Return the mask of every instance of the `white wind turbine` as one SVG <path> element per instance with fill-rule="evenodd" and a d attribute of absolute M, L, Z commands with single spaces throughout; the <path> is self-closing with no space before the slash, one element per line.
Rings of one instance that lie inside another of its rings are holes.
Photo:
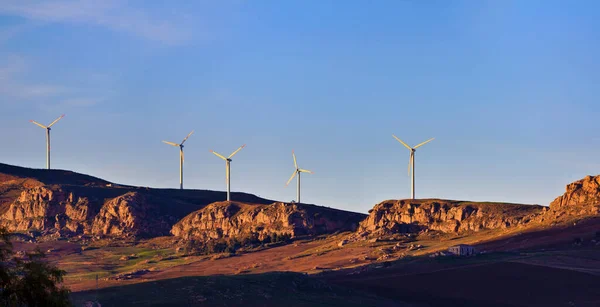
<path fill-rule="evenodd" d="M 162 142 L 172 146 L 179 147 L 180 153 L 180 189 L 183 189 L 183 171 L 184 155 L 183 151 L 184 145 L 183 145 L 186 141 L 194 132 L 195 131 L 191 131 L 183 140 L 180 144 L 174 143 L 175 142 L 162 141 Z"/>
<path fill-rule="evenodd" d="M 50 169 L 50 134 L 51 126 L 52 126 L 65 116 L 64 114 L 62 115 L 47 126 L 45 126 L 39 123 L 32 120 L 29 121 L 40 127 L 46 129 L 47 157 L 47 169 Z"/>
<path fill-rule="evenodd" d="M 228 156 L 227 158 L 220 154 L 212 150 L 209 151 L 211 152 L 220 158 L 226 161 L 226 175 L 227 195 L 227 201 L 230 201 L 230 163 L 232 160 L 231 158 L 236 154 L 243 148 L 247 145 L 244 144 Z"/>
<path fill-rule="evenodd" d="M 411 172 L 412 173 L 411 184 L 411 199 L 415 199 L 415 157 L 414 159 L 416 149 L 425 144 L 435 139 L 433 138 L 432 138 L 413 147 L 412 148 L 405 143 L 400 139 L 394 135 L 392 136 L 407 148 L 410 150 L 410 155 L 408 167 L 408 174 L 411 175 Z M 412 167 L 412 172 L 411 171 L 411 165 Z"/>
<path fill-rule="evenodd" d="M 312 174 L 313 172 L 308 170 L 302 169 L 299 168 L 297 162 L 296 157 L 294 153 L 292 150 L 292 154 L 294 162 L 295 170 L 294 172 L 286 184 L 287 187 L 289 184 L 297 174 L 298 178 L 297 179 L 297 203 L 300 203 L 300 186 L 301 182 L 300 181 L 300 177 L 301 173 L 308 173 Z"/>

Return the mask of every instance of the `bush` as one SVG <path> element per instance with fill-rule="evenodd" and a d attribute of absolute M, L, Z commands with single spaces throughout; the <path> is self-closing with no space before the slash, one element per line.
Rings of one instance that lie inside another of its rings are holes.
<path fill-rule="evenodd" d="M 7 234 L 2 228 L 0 231 L 0 306 L 45 306 L 54 307 L 71 306 L 69 298 L 70 291 L 66 288 L 60 285 L 66 272 L 44 261 L 45 256 L 39 249 L 22 257 L 15 255 Z"/>

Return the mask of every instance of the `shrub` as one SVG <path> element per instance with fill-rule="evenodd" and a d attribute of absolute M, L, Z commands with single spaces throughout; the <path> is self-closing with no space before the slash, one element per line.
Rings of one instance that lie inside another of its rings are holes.
<path fill-rule="evenodd" d="M 0 306 L 50 306 L 54 307 L 71 306 L 69 298 L 70 291 L 66 288 L 60 285 L 66 272 L 55 267 L 44 260 L 45 256 L 39 249 L 22 257 L 15 255 L 7 234 L 2 228 L 0 230 Z"/>

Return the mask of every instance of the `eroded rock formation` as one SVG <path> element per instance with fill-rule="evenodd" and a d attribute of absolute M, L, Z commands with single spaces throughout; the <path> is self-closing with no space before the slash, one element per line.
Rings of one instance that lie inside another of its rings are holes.
<path fill-rule="evenodd" d="M 587 176 L 582 179 L 569 184 L 566 186 L 566 190 L 564 194 L 556 198 L 550 205 L 550 209 L 547 215 L 551 215 L 550 218 L 557 218 L 569 216 L 581 216 L 596 215 L 600 214 L 600 175 L 598 176 Z"/>
<path fill-rule="evenodd" d="M 92 199 L 76 196 L 74 192 L 66 191 L 62 188 L 41 186 L 22 191 L 20 195 L 0 217 L 2 224 L 8 231 L 17 232 L 22 232 L 34 230 L 41 231 L 55 229 L 66 235 L 83 234 L 90 234 L 104 236 L 146 236 L 167 234 L 171 227 L 156 214 L 156 207 L 138 192 L 129 192 L 108 200 L 98 199 Z"/>
<path fill-rule="evenodd" d="M 260 240 L 274 233 L 279 234 L 287 234 L 293 237 L 304 235 L 314 235 L 338 231 L 355 230 L 359 223 L 366 215 L 322 207 L 302 204 L 288 204 L 279 202 L 268 205 L 255 205 L 236 202 L 217 202 L 190 214 L 174 225 L 171 231 L 173 235 L 187 239 L 193 238 L 202 240 L 224 238 L 240 238 L 251 235 L 257 235 Z"/>
<path fill-rule="evenodd" d="M 418 232 L 424 230 L 435 230 L 445 232 L 478 231 L 484 229 L 491 229 L 513 227 L 527 223 L 545 210 L 542 206 L 463 202 L 444 200 L 424 199 L 426 200 L 389 200 L 376 205 L 372 210 L 367 218 L 360 225 L 359 231 L 373 232 L 404 233 Z"/>

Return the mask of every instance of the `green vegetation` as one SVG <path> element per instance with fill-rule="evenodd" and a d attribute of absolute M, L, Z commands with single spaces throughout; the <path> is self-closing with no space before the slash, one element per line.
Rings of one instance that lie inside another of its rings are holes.
<path fill-rule="evenodd" d="M 116 274 L 124 273 L 141 269 L 160 269 L 185 263 L 187 261 L 176 254 L 173 248 L 158 249 L 144 248 L 134 246 L 130 247 L 107 247 L 82 251 L 80 254 L 72 254 L 61 258 L 58 265 L 70 273 L 64 279 L 71 281 L 90 279 L 95 279 L 96 275 L 100 278 L 106 278 Z"/>
<path fill-rule="evenodd" d="M 273 233 L 269 236 L 267 236 L 261 240 L 256 233 L 251 234 L 240 239 L 235 238 L 219 239 L 213 239 L 205 241 L 189 240 L 185 242 L 184 251 L 187 254 L 200 255 L 204 255 L 222 253 L 234 253 L 241 248 L 250 249 L 259 247 L 268 244 L 285 243 L 291 240 L 291 234 L 281 234 Z"/>

